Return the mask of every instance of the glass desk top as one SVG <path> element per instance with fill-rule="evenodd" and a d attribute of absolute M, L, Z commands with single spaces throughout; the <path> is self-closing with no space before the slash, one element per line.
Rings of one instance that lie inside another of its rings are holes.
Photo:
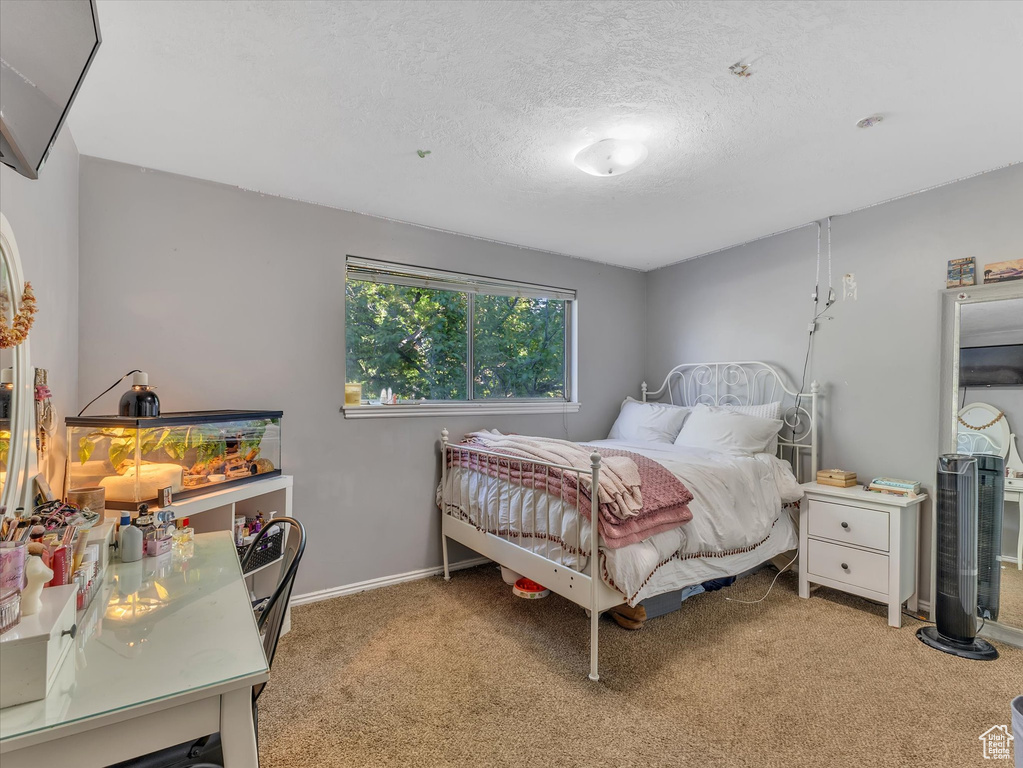
<path fill-rule="evenodd" d="M 195 535 L 193 554 L 186 558 L 172 552 L 133 563 L 111 562 L 99 592 L 80 621 L 74 643 L 46 699 L 0 709 L 0 742 L 10 739 L 244 679 L 256 683 L 267 678 L 268 669 L 234 543 L 229 531 Z"/>

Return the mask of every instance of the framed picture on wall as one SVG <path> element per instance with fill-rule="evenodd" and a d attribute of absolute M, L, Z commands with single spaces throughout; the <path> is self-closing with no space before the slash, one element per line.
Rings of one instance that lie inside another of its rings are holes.
<path fill-rule="evenodd" d="M 1023 279 L 1023 259 L 1017 259 L 1013 260 L 993 263 L 984 266 L 984 283 L 994 283 L 1014 280 Z"/>
<path fill-rule="evenodd" d="M 971 286 L 976 284 L 975 258 L 971 257 L 949 260 L 948 264 L 947 279 L 947 287 L 950 288 L 964 286 Z"/>

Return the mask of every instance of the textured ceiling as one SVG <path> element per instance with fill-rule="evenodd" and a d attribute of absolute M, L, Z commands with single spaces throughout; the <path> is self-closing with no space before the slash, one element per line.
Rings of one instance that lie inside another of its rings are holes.
<path fill-rule="evenodd" d="M 263 2 L 207 0 L 99 1 L 98 10 L 104 41 L 70 116 L 71 129 L 82 153 L 453 231 L 643 269 L 656 267 L 1023 159 L 1023 81 L 1020 77 L 1023 2 L 469 2 Z M 608 136 L 640 137 L 648 144 L 649 160 L 626 176 L 600 179 L 581 172 L 570 161 L 582 146 Z M 854 128 L 855 121 L 876 111 L 887 115 L 884 124 L 867 130 Z M 751 66 L 752 77 L 738 78 L 727 69 L 739 59 Z"/>

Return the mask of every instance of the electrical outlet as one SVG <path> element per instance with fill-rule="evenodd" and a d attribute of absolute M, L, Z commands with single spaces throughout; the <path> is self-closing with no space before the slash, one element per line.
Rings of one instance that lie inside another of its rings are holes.
<path fill-rule="evenodd" d="M 843 278 L 843 299 L 857 301 L 857 282 L 853 273 L 846 273 Z"/>

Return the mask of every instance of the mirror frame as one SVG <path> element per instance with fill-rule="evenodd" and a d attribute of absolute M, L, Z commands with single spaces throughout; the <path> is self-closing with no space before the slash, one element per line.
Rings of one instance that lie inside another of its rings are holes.
<path fill-rule="evenodd" d="M 1023 298 L 1023 279 L 1007 282 L 947 289 L 942 294 L 942 336 L 940 385 L 939 454 L 957 452 L 957 430 L 959 375 L 959 356 L 961 309 L 963 305 L 990 302 L 1009 299 Z M 979 634 L 1017 647 L 1023 647 L 1023 629 L 989 621 L 984 624 Z M 931 600 L 935 601 L 936 572 L 935 542 L 932 540 Z M 1010 425 L 1013 430 L 1021 426 Z"/>
<path fill-rule="evenodd" d="M 27 337 L 23 343 L 11 349 L 14 386 L 12 402 L 11 433 L 7 477 L 0 500 L 0 504 L 6 505 L 10 517 L 19 506 L 31 511 L 33 496 L 33 481 L 38 471 L 35 444 L 34 372 L 30 360 L 30 341 Z M 24 285 L 23 272 L 16 241 L 8 219 L 0 212 L 0 257 L 9 277 L 12 312 L 19 311 Z"/>

